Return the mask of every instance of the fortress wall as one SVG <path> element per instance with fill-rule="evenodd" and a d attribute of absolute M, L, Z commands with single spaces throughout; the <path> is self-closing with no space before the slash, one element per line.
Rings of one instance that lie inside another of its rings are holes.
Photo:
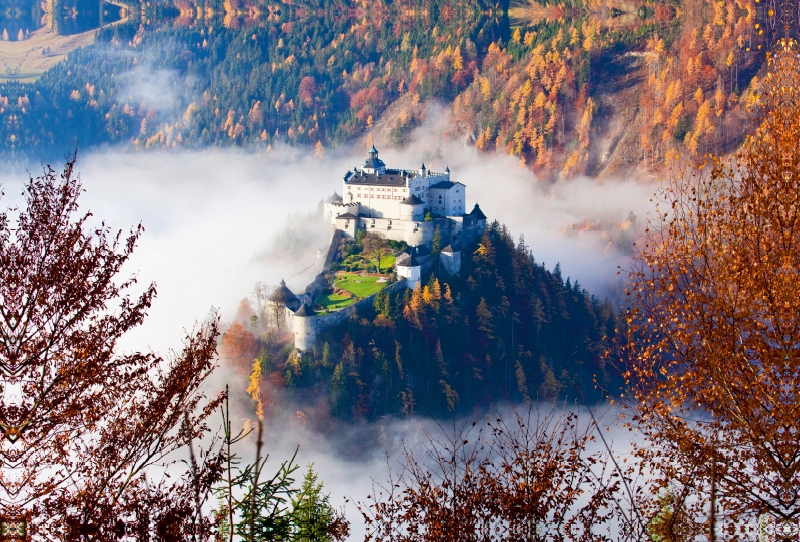
<path fill-rule="evenodd" d="M 310 317 L 293 317 L 294 325 L 295 349 L 305 352 L 316 349 L 316 335 L 318 327 L 317 322 L 317 317 L 312 316 Z"/>
<path fill-rule="evenodd" d="M 350 213 L 356 216 L 362 211 L 361 206 L 357 203 L 348 204 L 338 203 L 325 203 L 323 206 L 323 213 L 325 217 L 330 219 L 332 225 L 336 226 L 336 217 L 341 214 Z"/>
<path fill-rule="evenodd" d="M 365 228 L 368 233 L 376 233 L 383 236 L 388 239 L 398 241 L 404 241 L 411 246 L 415 246 L 421 244 L 426 236 L 425 231 L 430 228 L 430 224 L 423 221 L 409 221 L 396 219 L 374 218 L 362 218 L 360 221 L 360 226 Z M 432 240 L 432 229 L 429 236 Z"/>
<path fill-rule="evenodd" d="M 441 253 L 440 258 L 443 268 L 447 270 L 450 275 L 455 275 L 459 273 L 461 268 L 461 253 L 462 252 L 458 251 L 453 253 Z"/>
<path fill-rule="evenodd" d="M 340 240 L 343 234 L 342 230 L 336 229 L 333 234 L 325 260 L 322 268 L 321 273 L 325 273 L 329 271 L 335 257 L 338 251 Z"/>
<path fill-rule="evenodd" d="M 284 306 L 283 310 L 284 314 L 284 321 L 286 326 L 288 330 L 294 333 L 295 329 L 294 322 L 294 313 L 289 308 Z"/>
<path fill-rule="evenodd" d="M 382 194 L 378 193 L 375 197 L 355 196 L 355 200 L 362 204 L 363 208 L 361 212 L 372 217 L 400 218 L 400 203 L 404 198 L 400 196 L 394 196 L 395 199 L 381 199 Z M 385 196 L 388 198 L 392 196 Z"/>

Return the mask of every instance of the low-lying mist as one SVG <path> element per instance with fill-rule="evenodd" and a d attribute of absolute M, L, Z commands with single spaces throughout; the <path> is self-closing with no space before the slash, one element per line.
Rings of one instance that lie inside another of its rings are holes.
<path fill-rule="evenodd" d="M 341 189 L 342 173 L 363 161 L 366 149 L 358 148 L 331 152 L 322 158 L 297 148 L 277 148 L 268 153 L 213 151 L 167 154 L 133 154 L 118 152 L 94 152 L 80 156 L 77 165 L 86 193 L 80 205 L 94 213 L 94 224 L 103 220 L 110 228 L 125 230 L 141 222 L 146 230 L 123 274 L 137 273 L 140 287 L 156 281 L 159 293 L 146 322 L 119 345 L 122 351 L 178 349 L 186 330 L 206 318 L 212 308 L 218 308 L 224 322 L 231 320 L 241 299 L 249 295 L 256 280 L 275 285 L 284 277 L 292 291 L 301 292 L 317 272 L 318 256 L 328 243 L 329 225 L 315 217 L 320 200 Z M 481 154 L 456 142 L 430 142 L 424 138 L 425 124 L 407 150 L 378 149 L 389 166 L 418 168 L 423 160 L 434 172 L 450 166 L 452 178 L 467 185 L 467 209 L 477 201 L 489 219 L 505 223 L 516 238 L 522 234 L 536 259 L 551 268 L 560 261 L 564 277 L 569 276 L 600 297 L 616 297 L 623 287 L 616 267 L 627 267 L 630 239 L 643 227 L 653 186 L 631 180 L 600 183 L 587 179 L 569 180 L 555 185 L 540 183 L 528 169 L 521 169 L 515 157 Z M 336 508 L 342 505 L 344 496 L 363 501 L 370 490 L 372 477 L 379 481 L 386 479 L 386 450 L 394 460 L 399 457 L 404 444 L 413 450 L 424 439 L 422 428 L 433 428 L 427 420 L 380 420 L 365 426 L 342 426 L 335 438 L 288 419 L 272 423 L 267 444 L 274 468 L 300 444 L 299 464 L 314 463 Z M 19 202 L 25 170 L 0 176 L 6 205 Z M 210 386 L 220 391 L 228 381 L 241 386 L 241 381 L 221 369 Z M 346 509 L 353 526 L 353 541 L 358 539 L 364 528 L 353 504 Z M 246 400 L 239 400 L 241 420 L 253 418 Z M 28 166 L 35 177 L 40 167 Z"/>

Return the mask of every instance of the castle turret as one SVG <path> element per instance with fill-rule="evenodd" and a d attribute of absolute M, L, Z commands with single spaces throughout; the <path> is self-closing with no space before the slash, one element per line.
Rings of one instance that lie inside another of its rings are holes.
<path fill-rule="evenodd" d="M 296 349 L 302 352 L 307 352 L 316 348 L 316 329 L 317 319 L 315 311 L 305 302 L 299 308 L 294 314 L 294 319 L 293 326 L 295 338 L 294 343 Z"/>
<path fill-rule="evenodd" d="M 458 243 L 455 242 L 443 248 L 439 256 L 441 264 L 449 274 L 454 275 L 460 274 L 461 266 L 461 251 Z"/>
<path fill-rule="evenodd" d="M 477 202 L 470 214 L 474 219 L 479 233 L 483 233 L 486 227 L 487 216 L 482 212 Z"/>
<path fill-rule="evenodd" d="M 410 249 L 410 253 L 404 253 L 397 257 L 396 262 L 397 276 L 406 278 L 406 286 L 414 290 L 420 283 L 421 279 L 421 265 L 415 257 L 415 254 L 417 250 L 416 247 Z"/>
<path fill-rule="evenodd" d="M 414 194 L 411 194 L 402 201 L 400 207 L 400 219 L 410 221 L 421 221 L 424 217 L 424 202 Z"/>
<path fill-rule="evenodd" d="M 269 301 L 277 305 L 286 307 L 292 310 L 296 310 L 300 304 L 299 300 L 295 294 L 287 287 L 285 281 L 282 279 L 279 287 L 272 292 L 269 297 Z"/>
<path fill-rule="evenodd" d="M 386 173 L 385 163 L 379 159 L 377 150 L 373 144 L 368 153 L 368 157 L 361 169 L 361 173 L 372 174 L 382 174 Z"/>

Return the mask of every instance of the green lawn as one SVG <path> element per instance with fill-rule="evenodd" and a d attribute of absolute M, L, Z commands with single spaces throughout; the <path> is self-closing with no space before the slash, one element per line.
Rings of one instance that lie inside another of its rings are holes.
<path fill-rule="evenodd" d="M 367 269 L 374 271 L 375 259 L 371 258 L 364 258 L 360 255 L 351 255 L 341 262 L 342 268 L 347 269 L 351 271 L 355 271 Z M 395 255 L 389 254 L 381 257 L 381 272 L 384 273 L 390 272 L 395 264 L 396 259 Z"/>
<path fill-rule="evenodd" d="M 344 308 L 354 303 L 357 299 L 341 294 L 324 294 L 316 302 L 327 310 L 332 310 Z"/>
<path fill-rule="evenodd" d="M 351 274 L 344 274 L 338 276 L 335 281 L 335 286 L 343 290 L 347 290 L 360 299 L 371 295 L 383 289 L 388 283 L 384 282 L 378 283 L 379 277 L 367 276 L 368 277 Z"/>
<path fill-rule="evenodd" d="M 381 273 L 385 273 L 393 267 L 397 258 L 394 255 L 390 254 L 381 258 Z"/>

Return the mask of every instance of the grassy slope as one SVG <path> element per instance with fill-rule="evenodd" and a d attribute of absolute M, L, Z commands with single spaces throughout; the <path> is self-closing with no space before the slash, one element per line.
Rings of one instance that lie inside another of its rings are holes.
<path fill-rule="evenodd" d="M 356 297 L 361 298 L 367 297 L 383 289 L 388 283 L 378 283 L 378 277 L 363 276 L 352 274 L 347 274 L 338 276 L 335 282 L 336 287 L 353 293 Z"/>
<path fill-rule="evenodd" d="M 342 294 L 325 294 L 318 299 L 317 303 L 326 309 L 331 310 L 344 308 L 356 302 L 356 299 Z"/>

